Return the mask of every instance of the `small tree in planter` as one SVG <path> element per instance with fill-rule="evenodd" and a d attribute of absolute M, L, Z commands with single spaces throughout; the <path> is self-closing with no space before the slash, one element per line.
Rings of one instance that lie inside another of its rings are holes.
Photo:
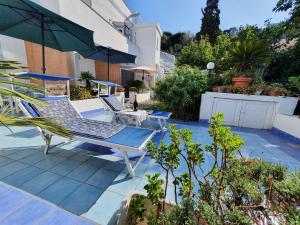
<path fill-rule="evenodd" d="M 236 65 L 236 69 L 237 75 L 233 78 L 234 86 L 238 86 L 243 87 L 247 86 L 251 83 L 253 75 L 253 71 L 256 67 L 265 62 L 268 57 L 268 46 L 265 42 L 258 40 L 254 38 L 248 38 L 239 41 L 238 40 L 234 48 L 230 51 L 233 61 Z"/>
<path fill-rule="evenodd" d="M 300 202 L 300 173 L 289 173 L 284 167 L 257 160 L 247 160 L 243 158 L 240 152 L 243 145 L 243 139 L 223 126 L 223 114 L 215 114 L 211 119 L 209 133 L 212 139 L 212 143 L 203 147 L 199 144 L 192 141 L 192 132 L 186 129 L 178 131 L 174 126 L 170 127 L 171 144 L 167 145 L 163 143 L 158 147 L 152 143 L 149 146 L 154 158 L 162 167 L 166 171 L 164 180 L 157 174 L 148 177 L 149 184 L 145 186 L 148 196 L 154 207 L 148 215 L 148 224 L 178 225 L 203 224 L 207 225 L 230 224 L 298 224 L 300 216 L 300 212 L 295 209 Z M 176 201 L 176 205 L 166 205 L 165 200 L 168 186 L 169 174 L 173 176 L 174 193 Z M 186 164 L 186 172 L 179 174 L 175 171 L 178 167 L 180 162 Z M 212 166 L 208 167 L 207 159 L 209 159 Z M 163 184 L 165 180 L 164 191 Z"/>

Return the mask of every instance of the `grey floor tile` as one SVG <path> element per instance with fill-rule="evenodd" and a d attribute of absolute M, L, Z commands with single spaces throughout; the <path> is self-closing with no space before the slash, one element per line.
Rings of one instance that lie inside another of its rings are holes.
<path fill-rule="evenodd" d="M 41 161 L 43 160 L 47 157 L 43 152 L 37 151 L 33 154 L 28 156 L 21 159 L 19 159 L 19 161 L 27 164 L 32 165 L 36 164 L 36 163 Z"/>

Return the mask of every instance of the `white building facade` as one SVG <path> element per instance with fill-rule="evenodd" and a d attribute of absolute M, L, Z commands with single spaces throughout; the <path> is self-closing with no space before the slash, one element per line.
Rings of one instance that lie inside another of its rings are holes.
<path fill-rule="evenodd" d="M 94 41 L 96 45 L 100 45 L 114 49 L 137 56 L 135 65 L 112 65 L 111 73 L 115 79 L 111 81 L 122 83 L 122 71 L 127 68 L 140 65 L 144 65 L 159 71 L 160 65 L 160 43 L 162 33 L 159 24 L 145 24 L 139 23 L 139 14 L 131 11 L 123 0 L 31 0 L 34 2 L 90 30 L 94 31 Z M 96 77 L 102 80 L 106 80 L 103 74 L 108 69 L 104 69 L 106 63 L 82 58 L 80 55 L 75 52 L 63 57 L 60 61 L 68 63 L 67 68 L 59 70 L 58 75 L 71 76 L 75 78 L 79 78 L 81 72 L 85 71 L 89 71 Z M 0 35 L 0 58 L 6 59 L 17 60 L 21 62 L 31 70 L 39 70 L 39 68 L 31 69 L 30 59 L 32 61 L 38 50 L 31 52 L 33 47 L 28 45 L 24 41 Z M 54 59 L 58 57 L 52 57 L 53 59 L 49 59 L 49 55 L 46 55 L 46 67 L 48 67 L 46 73 L 49 73 L 49 67 L 56 66 Z M 41 72 L 39 71 L 31 71 L 34 72 Z"/>

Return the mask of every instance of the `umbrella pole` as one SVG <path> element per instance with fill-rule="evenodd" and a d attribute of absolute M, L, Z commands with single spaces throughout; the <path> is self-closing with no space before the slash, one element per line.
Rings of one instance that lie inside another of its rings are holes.
<path fill-rule="evenodd" d="M 110 55 L 109 57 L 110 52 L 110 48 L 108 48 L 108 60 L 107 58 L 108 66 L 108 82 L 110 78 Z"/>
<path fill-rule="evenodd" d="M 144 80 L 144 73 L 145 71 L 143 69 L 143 73 L 142 80 Z"/>
<path fill-rule="evenodd" d="M 45 43 L 44 29 L 45 31 L 44 26 L 44 16 L 45 15 L 41 14 L 41 26 L 42 42 L 42 71 L 44 75 L 46 71 L 45 62 L 45 46 L 44 41 Z"/>

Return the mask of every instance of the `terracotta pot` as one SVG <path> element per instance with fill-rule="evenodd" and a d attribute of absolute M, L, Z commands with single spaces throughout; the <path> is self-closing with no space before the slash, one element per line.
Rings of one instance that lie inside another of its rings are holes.
<path fill-rule="evenodd" d="M 270 96 L 281 96 L 282 95 L 282 91 L 277 89 L 272 89 L 268 91 L 267 95 Z"/>
<path fill-rule="evenodd" d="M 252 80 L 252 78 L 250 77 L 235 77 L 231 80 L 235 83 L 234 84 L 233 86 L 236 87 L 248 87 Z"/>

